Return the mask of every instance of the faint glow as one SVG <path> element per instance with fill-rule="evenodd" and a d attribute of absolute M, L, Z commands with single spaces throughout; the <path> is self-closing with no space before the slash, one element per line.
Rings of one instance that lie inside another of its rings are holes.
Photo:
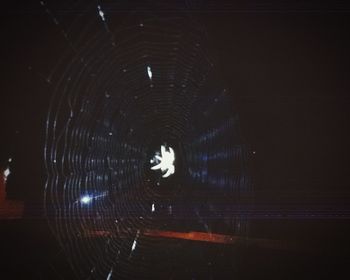
<path fill-rule="evenodd" d="M 9 167 L 8 167 L 4 170 L 3 175 L 4 175 L 4 179 L 6 182 L 8 177 L 11 173 Z"/>
<path fill-rule="evenodd" d="M 8 162 L 12 162 L 12 158 L 10 158 L 9 157 Z"/>
<path fill-rule="evenodd" d="M 102 11 L 100 6 L 98 4 L 97 8 L 98 8 L 99 15 L 103 21 L 105 21 L 104 12 Z"/>
<path fill-rule="evenodd" d="M 179 239 L 190 240 L 208 242 L 226 244 L 233 244 L 239 241 L 240 237 L 236 236 L 217 234 L 202 232 L 177 232 L 171 231 L 151 230 L 147 230 L 142 233 L 146 236 L 160 237 L 171 238 L 177 238 Z"/>
<path fill-rule="evenodd" d="M 84 196 L 80 199 L 80 202 L 84 204 L 88 204 L 90 201 L 91 203 L 92 197 L 88 195 L 86 195 Z"/>
<path fill-rule="evenodd" d="M 155 204 L 153 202 L 152 207 L 152 212 L 156 211 L 155 210 Z"/>
<path fill-rule="evenodd" d="M 160 163 L 150 168 L 153 170 L 158 170 L 159 168 L 162 172 L 166 172 L 161 176 L 164 178 L 168 177 L 173 174 L 175 173 L 175 165 L 174 167 L 175 155 L 174 151 L 170 146 L 168 151 L 167 152 L 165 146 L 162 145 L 161 148 L 161 156 L 157 155 L 155 155 L 155 157 Z"/>
<path fill-rule="evenodd" d="M 152 80 L 152 71 L 150 66 L 147 66 L 147 72 L 150 80 Z"/>

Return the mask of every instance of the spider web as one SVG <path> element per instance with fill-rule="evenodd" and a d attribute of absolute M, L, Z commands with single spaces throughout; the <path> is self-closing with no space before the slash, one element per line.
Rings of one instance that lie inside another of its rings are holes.
<path fill-rule="evenodd" d="M 45 156 L 47 179 L 44 202 L 49 223 L 71 263 L 79 279 L 144 279 L 145 274 L 169 278 L 175 269 L 172 263 L 183 254 L 179 241 L 169 240 L 166 248 L 160 239 L 143 235 L 143 231 L 153 229 L 162 230 L 219 232 L 227 234 L 246 235 L 247 222 L 240 210 L 240 201 L 242 194 L 251 192 L 251 185 L 247 171 L 247 149 L 240 135 L 237 116 L 232 110 L 232 96 L 224 87 L 210 55 L 205 30 L 185 13 L 131 12 L 120 21 L 120 14 L 114 13 L 108 5 L 88 5 L 81 14 L 77 15 L 67 28 L 62 26 L 46 4 L 42 2 L 49 16 L 59 28 L 67 43 L 67 49 L 62 52 L 60 60 L 48 78 L 54 90 L 47 118 Z M 150 160 L 163 144 L 172 146 L 176 153 L 176 173 L 168 179 L 161 179 L 161 173 L 150 170 Z"/>

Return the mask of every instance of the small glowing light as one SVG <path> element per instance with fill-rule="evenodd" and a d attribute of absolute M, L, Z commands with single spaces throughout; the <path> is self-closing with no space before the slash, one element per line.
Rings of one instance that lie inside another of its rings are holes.
<path fill-rule="evenodd" d="M 152 212 L 156 211 L 155 210 L 155 204 L 153 202 L 152 207 Z"/>
<path fill-rule="evenodd" d="M 86 195 L 84 196 L 80 199 L 80 202 L 84 204 L 89 204 L 87 203 L 91 202 L 92 198 L 90 196 Z"/>
<path fill-rule="evenodd" d="M 80 198 L 80 202 L 84 204 L 88 204 L 89 203 L 93 200 L 101 199 L 102 198 L 107 196 L 108 192 L 105 192 L 101 193 L 102 194 L 91 196 L 93 195 L 85 195 Z"/>
<path fill-rule="evenodd" d="M 150 80 L 152 80 L 152 71 L 150 66 L 147 66 L 147 72 Z"/>
<path fill-rule="evenodd" d="M 104 12 L 102 11 L 100 6 L 98 4 L 97 8 L 98 8 L 99 15 L 103 21 L 105 21 Z"/>
<path fill-rule="evenodd" d="M 134 242 L 132 244 L 131 249 L 131 253 L 136 249 L 137 242 L 137 238 L 138 239 L 140 234 L 140 230 L 138 230 L 135 237 Z M 131 254 L 129 255 L 131 256 Z"/>
<path fill-rule="evenodd" d="M 10 158 L 9 157 L 8 162 L 12 162 L 12 158 Z"/>
<path fill-rule="evenodd" d="M 156 165 L 151 167 L 152 170 L 156 170 L 160 169 L 162 172 L 166 172 L 161 176 L 164 178 L 168 177 L 173 174 L 175 173 L 175 165 L 174 167 L 175 155 L 174 151 L 170 146 L 168 151 L 167 152 L 165 146 L 162 145 L 161 148 L 161 156 L 160 156 L 156 154 L 155 157 L 157 159 L 161 162 L 160 163 Z"/>
<path fill-rule="evenodd" d="M 136 247 L 137 243 L 137 240 L 136 239 L 133 241 L 132 248 L 131 247 L 132 251 L 134 251 Z"/>
<path fill-rule="evenodd" d="M 8 176 L 11 174 L 9 167 L 7 167 L 4 171 L 3 173 L 5 181 L 7 181 Z"/>
<path fill-rule="evenodd" d="M 137 240 L 139 236 L 140 232 L 138 229 L 136 236 L 134 240 L 131 248 L 131 252 L 133 252 L 135 249 L 137 245 Z"/>

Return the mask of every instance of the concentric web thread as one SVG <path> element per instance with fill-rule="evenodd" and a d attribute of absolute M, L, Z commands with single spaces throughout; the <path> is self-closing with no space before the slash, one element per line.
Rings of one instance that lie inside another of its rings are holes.
<path fill-rule="evenodd" d="M 246 234 L 247 221 L 239 212 L 241 194 L 250 191 L 250 182 L 247 173 L 246 148 L 240 135 L 237 116 L 232 109 L 232 97 L 223 87 L 208 50 L 205 33 L 200 25 L 187 16 L 144 14 L 133 13 L 121 22 L 117 14 L 105 13 L 102 6 L 95 7 L 78 16 L 68 30 L 63 32 L 68 47 L 62 51 L 62 57 L 50 76 L 54 91 L 47 119 L 45 155 L 47 178 L 44 201 L 49 224 L 56 235 L 79 279 L 144 279 L 146 274 L 168 279 L 174 268 L 171 264 L 182 253 L 181 241 L 167 240 L 143 235 L 148 230 L 196 231 L 240 235 Z M 150 170 L 150 160 L 159 150 L 161 145 L 172 146 L 176 152 L 175 174 L 167 179 L 162 178 L 161 172 Z M 163 269 L 155 269 L 155 261 L 159 267 Z"/>

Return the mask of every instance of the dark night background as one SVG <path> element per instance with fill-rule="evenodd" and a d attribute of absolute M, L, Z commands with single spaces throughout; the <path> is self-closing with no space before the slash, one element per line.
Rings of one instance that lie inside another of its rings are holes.
<path fill-rule="evenodd" d="M 303 2 L 296 4 L 267 3 L 235 4 L 229 2 L 193 1 L 200 7 L 193 11 L 207 30 L 212 47 L 216 50 L 220 63 L 220 72 L 229 89 L 234 95 L 244 137 L 256 153 L 253 158 L 253 176 L 257 205 L 267 205 L 282 212 L 291 209 L 315 209 L 348 213 L 350 198 L 349 184 L 350 174 L 349 127 L 350 83 L 350 39 L 349 35 L 350 11 L 342 2 L 337 1 L 326 4 Z M 1 100 L 0 104 L 1 128 L 1 166 L 11 156 L 13 160 L 13 180 L 8 188 L 8 196 L 26 201 L 24 220 L 0 221 L 0 231 L 1 279 L 73 279 L 73 274 L 46 224 L 41 207 L 44 178 L 43 154 L 44 126 L 51 91 L 50 86 L 45 80 L 59 58 L 65 43 L 59 29 L 50 20 L 37 1 L 14 1 L 2 8 L 1 27 Z M 350 261 L 348 253 L 350 228 L 348 218 L 335 217 L 326 219 L 271 219 L 253 220 L 251 224 L 251 235 L 256 237 L 299 241 L 309 249 L 291 252 L 259 248 L 248 248 L 240 252 L 234 272 L 238 279 L 332 279 L 347 271 Z M 68 24 L 77 12 L 74 8 L 76 1 L 52 1 L 52 10 L 63 24 Z M 229 260 L 217 260 L 217 271 L 229 270 Z M 219 271 L 215 279 L 231 278 Z M 220 251 L 230 248 L 215 248 Z"/>

